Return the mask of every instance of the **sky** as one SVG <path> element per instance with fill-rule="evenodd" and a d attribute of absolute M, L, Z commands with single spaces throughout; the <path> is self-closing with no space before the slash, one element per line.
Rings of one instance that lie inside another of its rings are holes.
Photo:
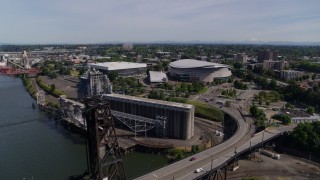
<path fill-rule="evenodd" d="M 233 42 L 248 41 L 261 41 L 265 42 L 278 41 L 303 42 L 320 42 L 320 0 L 0 0 L 0 43 L 18 43 L 37 44 L 60 43 L 90 43 L 133 42 L 176 41 L 184 42 L 189 41 L 229 41 Z"/>

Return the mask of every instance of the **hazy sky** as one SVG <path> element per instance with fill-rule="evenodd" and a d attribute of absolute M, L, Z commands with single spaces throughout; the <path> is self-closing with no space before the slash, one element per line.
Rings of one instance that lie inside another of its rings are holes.
<path fill-rule="evenodd" d="M 207 41 L 271 41 L 320 42 L 320 0 L 0 0 L 0 43 L 96 43 L 120 41 L 125 42 L 176 41 L 190 41 L 194 40 Z"/>

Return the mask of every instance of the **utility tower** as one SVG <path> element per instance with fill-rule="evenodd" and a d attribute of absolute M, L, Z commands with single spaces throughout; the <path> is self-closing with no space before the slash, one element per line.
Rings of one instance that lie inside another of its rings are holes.
<path fill-rule="evenodd" d="M 111 111 L 109 104 L 107 101 L 97 97 L 92 98 L 87 98 L 85 101 L 85 112 L 84 114 L 86 118 L 87 128 L 88 147 L 89 163 L 89 169 L 90 179 L 99 180 L 122 180 L 126 179 L 124 168 L 122 161 L 120 152 L 115 131 L 114 123 L 112 118 Z"/>

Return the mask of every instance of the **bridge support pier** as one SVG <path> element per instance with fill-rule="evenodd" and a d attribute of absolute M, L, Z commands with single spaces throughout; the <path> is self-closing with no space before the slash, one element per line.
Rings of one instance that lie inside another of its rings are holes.
<path fill-rule="evenodd" d="M 226 163 L 225 166 L 224 166 L 219 169 L 213 170 L 209 172 L 211 173 L 207 176 L 206 180 L 227 180 L 227 175 L 228 167 Z"/>
<path fill-rule="evenodd" d="M 232 171 L 234 171 L 238 169 L 239 167 L 239 160 L 238 156 L 236 156 L 233 161 L 233 162 L 230 166 Z"/>

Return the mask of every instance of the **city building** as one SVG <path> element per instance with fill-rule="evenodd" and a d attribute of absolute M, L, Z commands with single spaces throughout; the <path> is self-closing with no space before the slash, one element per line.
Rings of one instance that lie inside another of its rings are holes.
<path fill-rule="evenodd" d="M 133 44 L 123 44 L 123 48 L 122 46 L 123 50 L 131 51 L 133 48 Z"/>
<path fill-rule="evenodd" d="M 27 54 L 26 50 L 25 52 L 24 50 L 23 55 L 22 62 L 25 69 L 30 69 L 31 68 L 30 65 L 29 60 Z"/>
<path fill-rule="evenodd" d="M 6 66 L 7 64 L 7 60 L 9 56 L 8 54 L 2 54 L 4 55 L 0 55 L 0 68 L 2 66 Z"/>
<path fill-rule="evenodd" d="M 112 86 L 110 81 L 107 76 L 108 75 L 105 75 L 93 68 L 89 68 L 80 79 L 78 93 L 78 97 L 79 99 L 92 96 L 99 95 L 106 93 L 112 93 Z"/>
<path fill-rule="evenodd" d="M 194 81 L 211 82 L 216 78 L 227 78 L 231 76 L 232 74 L 228 65 L 203 61 L 196 60 L 192 59 L 182 59 L 170 63 L 169 66 L 169 72 L 171 77 L 176 78 L 179 80 L 184 81 Z"/>
<path fill-rule="evenodd" d="M 168 77 L 167 77 L 166 73 L 157 71 L 149 71 L 149 79 L 150 83 L 163 83 L 168 81 Z"/>
<path fill-rule="evenodd" d="M 291 117 L 291 123 L 295 124 L 300 123 L 311 123 L 313 122 L 320 121 L 320 118 L 317 114 L 311 115 L 303 111 L 299 110 L 284 109 L 279 112 L 279 114 L 287 115 Z"/>
<path fill-rule="evenodd" d="M 102 72 L 102 73 L 109 74 L 113 72 L 115 72 L 120 76 L 132 76 L 137 75 L 146 74 L 147 68 L 147 64 L 143 63 L 122 62 L 105 62 L 103 63 L 88 63 L 89 67 L 92 67 Z"/>
<path fill-rule="evenodd" d="M 278 52 L 274 51 L 267 50 L 265 51 L 259 51 L 258 54 L 258 62 L 262 62 L 261 63 L 265 60 L 272 60 L 276 61 L 278 57 Z"/>
<path fill-rule="evenodd" d="M 108 100 L 112 112 L 116 119 L 120 120 L 126 118 L 128 123 L 131 118 L 131 122 L 145 119 L 145 122 L 150 122 L 155 121 L 161 117 L 164 121 L 164 126 L 160 127 L 151 129 L 149 133 L 153 133 L 157 136 L 162 137 L 180 139 L 190 139 L 194 134 L 194 105 L 171 102 L 145 98 L 129 96 L 117 94 L 105 94 L 102 98 Z M 117 113 L 119 115 L 123 114 L 124 113 L 126 114 L 121 117 L 117 117 Z M 131 128 L 135 129 L 136 125 Z M 134 118 L 138 118 L 138 120 L 134 120 Z"/>
<path fill-rule="evenodd" d="M 293 70 L 281 70 L 281 74 L 280 75 L 281 79 L 288 80 L 292 80 L 296 79 L 300 77 L 302 77 L 303 73 L 302 75 L 302 72 Z"/>
<path fill-rule="evenodd" d="M 240 54 L 234 54 L 233 57 L 233 61 L 239 62 L 239 63 L 243 64 L 247 63 L 248 60 L 248 56 L 246 54 L 242 53 Z"/>
<path fill-rule="evenodd" d="M 289 63 L 286 61 L 278 61 L 268 60 L 264 60 L 263 63 L 263 69 L 279 70 L 280 71 L 286 68 L 289 68 Z"/>
<path fill-rule="evenodd" d="M 247 69 L 251 70 L 258 69 L 263 67 L 263 63 L 255 63 L 253 64 L 247 64 Z"/>
<path fill-rule="evenodd" d="M 156 55 L 159 59 L 160 58 L 170 57 L 171 53 L 172 52 L 168 52 L 158 51 L 157 53 L 156 51 Z"/>

